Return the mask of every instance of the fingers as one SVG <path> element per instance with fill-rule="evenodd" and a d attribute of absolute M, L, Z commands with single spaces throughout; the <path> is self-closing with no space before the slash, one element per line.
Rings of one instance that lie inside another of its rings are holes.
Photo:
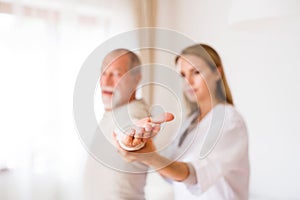
<path fill-rule="evenodd" d="M 153 117 L 150 119 L 152 123 L 159 124 L 166 122 L 172 121 L 174 119 L 174 115 L 171 113 L 166 112 L 158 116 Z"/>
<path fill-rule="evenodd" d="M 149 120 L 151 121 L 146 123 L 148 124 L 144 125 L 145 129 L 145 134 L 144 132 L 143 138 L 145 139 L 144 142 L 149 138 L 156 136 L 161 129 L 161 123 L 172 121 L 174 119 L 174 115 L 166 112 L 158 116 L 154 117 Z"/>
<path fill-rule="evenodd" d="M 134 138 L 132 142 L 132 146 L 130 147 L 135 147 L 143 143 L 143 139 L 141 138 Z"/>
<path fill-rule="evenodd" d="M 145 128 L 143 127 L 136 127 L 135 129 L 136 131 L 134 137 L 137 138 L 143 138 L 143 136 L 145 132 Z"/>
<path fill-rule="evenodd" d="M 150 122 L 151 122 L 151 121 L 150 117 L 146 117 L 146 118 L 141 119 L 135 122 L 135 125 L 139 127 L 143 127 L 144 125 Z"/>
<path fill-rule="evenodd" d="M 136 130 L 133 141 L 132 142 L 132 146 L 134 147 L 140 145 L 142 143 L 144 143 L 143 139 L 145 131 L 145 128 L 143 127 L 136 127 L 135 130 Z"/>
<path fill-rule="evenodd" d="M 133 142 L 135 133 L 135 129 L 129 128 L 131 129 L 129 129 L 124 132 L 126 133 L 122 135 L 121 138 L 122 138 L 121 140 L 124 145 L 127 146 L 131 147 Z"/>
<path fill-rule="evenodd" d="M 121 131 L 118 132 L 117 139 L 119 140 L 121 148 L 127 150 L 127 151 L 136 148 L 141 147 L 139 146 L 144 145 L 143 139 L 145 131 L 145 129 L 140 127 L 133 127 L 135 128 L 130 128 L 123 132 Z"/>
<path fill-rule="evenodd" d="M 157 135 L 161 128 L 161 126 L 157 124 L 154 124 L 153 126 L 152 133 L 152 137 Z"/>
<path fill-rule="evenodd" d="M 129 129 L 122 133 L 117 135 L 124 145 L 128 147 L 134 147 L 142 143 L 146 142 L 149 138 L 153 137 L 158 134 L 158 133 L 161 129 L 161 123 L 172 121 L 174 119 L 174 115 L 171 113 L 167 113 L 167 112 L 158 116 L 151 118 L 148 117 L 138 121 L 135 123 L 135 127 Z"/>

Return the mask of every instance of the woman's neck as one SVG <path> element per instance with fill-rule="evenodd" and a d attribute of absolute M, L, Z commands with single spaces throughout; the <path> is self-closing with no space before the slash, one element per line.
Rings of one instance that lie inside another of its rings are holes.
<path fill-rule="evenodd" d="M 200 114 L 198 118 L 198 121 L 200 121 L 214 108 L 217 104 L 222 103 L 218 100 L 216 99 L 212 99 L 210 98 L 204 101 L 198 102 L 198 103 L 200 110 Z"/>

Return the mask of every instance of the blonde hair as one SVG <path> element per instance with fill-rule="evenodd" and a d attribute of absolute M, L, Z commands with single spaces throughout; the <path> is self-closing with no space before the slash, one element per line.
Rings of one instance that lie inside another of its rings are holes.
<path fill-rule="evenodd" d="M 223 65 L 220 57 L 216 51 L 210 46 L 206 44 L 198 44 L 187 47 L 183 50 L 182 51 L 180 55 L 176 57 L 175 61 L 176 65 L 178 60 L 181 56 L 188 55 L 194 55 L 204 59 L 209 66 L 212 71 L 216 71 L 218 69 L 221 76 L 221 78 L 217 83 L 216 92 L 215 90 L 216 97 L 220 99 L 218 100 L 224 101 L 229 104 L 234 105 L 233 99 L 224 71 Z"/>

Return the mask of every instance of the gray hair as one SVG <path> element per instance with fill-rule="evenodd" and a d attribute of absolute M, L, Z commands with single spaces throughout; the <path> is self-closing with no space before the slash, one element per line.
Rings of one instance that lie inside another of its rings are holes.
<path fill-rule="evenodd" d="M 102 68 L 103 66 L 107 66 L 107 60 L 109 60 L 109 64 L 111 63 L 120 57 L 125 55 L 130 57 L 130 61 L 131 61 L 129 68 L 131 71 L 131 73 L 137 74 L 135 73 L 140 73 L 141 71 L 139 67 L 134 70 L 131 70 L 131 69 L 135 68 L 136 67 L 141 65 L 141 62 L 139 58 L 136 53 L 133 52 L 127 49 L 123 48 L 118 48 L 120 49 L 116 49 L 108 53 L 103 60 Z"/>

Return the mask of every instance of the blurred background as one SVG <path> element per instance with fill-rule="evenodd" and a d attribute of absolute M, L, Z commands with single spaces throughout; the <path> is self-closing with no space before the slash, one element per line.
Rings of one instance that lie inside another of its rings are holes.
<path fill-rule="evenodd" d="M 74 84 L 81 66 L 89 54 L 103 42 L 115 35 L 141 27 L 159 27 L 173 30 L 185 35 L 195 41 L 212 45 L 221 55 L 236 106 L 245 118 L 249 130 L 251 173 L 250 200 L 293 200 L 300 199 L 300 144 L 300 129 L 298 125 L 300 110 L 300 61 L 299 57 L 300 47 L 300 0 L 226 0 L 96 0 L 0 0 L 0 117 L 1 121 L 0 132 L 0 200 L 36 200 L 82 199 L 81 181 L 86 153 L 78 135 L 73 121 L 72 108 Z M 170 186 L 163 182 L 157 174 L 150 174 L 146 189 L 147 199 L 172 199 Z M 145 88 L 141 95 L 152 105 L 159 104 L 172 107 L 167 98 L 162 98 L 164 91 L 149 88 Z M 140 53 L 143 62 L 155 62 L 173 66 L 174 55 L 158 54 L 145 51 Z M 142 74 L 150 80 L 155 80 L 156 71 L 147 67 Z M 96 100 L 98 112 L 103 112 L 101 102 Z"/>

